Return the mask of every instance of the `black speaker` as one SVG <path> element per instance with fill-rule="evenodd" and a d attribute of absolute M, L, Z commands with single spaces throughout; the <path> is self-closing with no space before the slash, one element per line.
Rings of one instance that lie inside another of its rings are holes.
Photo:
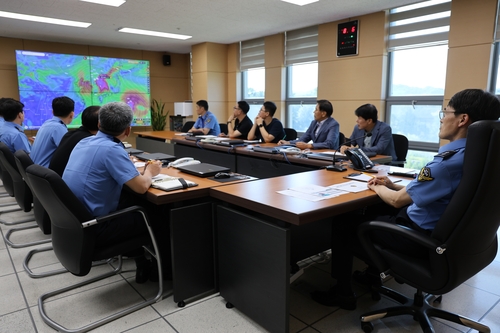
<path fill-rule="evenodd" d="M 166 66 L 170 66 L 171 64 L 171 56 L 169 55 L 163 55 L 163 65 Z"/>

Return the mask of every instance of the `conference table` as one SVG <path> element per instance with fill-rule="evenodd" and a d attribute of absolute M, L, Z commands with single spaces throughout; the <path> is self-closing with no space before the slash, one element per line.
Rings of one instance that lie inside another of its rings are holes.
<path fill-rule="evenodd" d="M 228 302 L 228 307 L 234 306 L 271 332 L 289 332 L 289 295 L 290 263 L 292 231 L 291 227 L 303 228 L 325 218 L 331 222 L 337 215 L 380 202 L 378 196 L 372 191 L 368 190 L 356 193 L 350 193 L 324 200 L 314 202 L 277 193 L 279 191 L 311 185 L 328 186 L 348 181 L 344 179 L 345 173 L 338 173 L 325 170 L 319 170 L 237 184 L 211 188 L 210 196 L 221 201 L 216 210 L 217 220 L 217 239 L 220 295 Z"/>
<path fill-rule="evenodd" d="M 163 152 L 178 157 L 192 157 L 206 163 L 214 164 L 230 168 L 230 170 L 238 173 L 260 178 L 269 178 L 308 171 L 315 170 L 332 164 L 332 160 L 325 160 L 309 158 L 304 154 L 297 155 L 287 154 L 273 154 L 258 152 L 252 150 L 245 146 L 228 147 L 205 142 L 188 140 L 177 132 L 171 131 L 151 131 L 149 132 L 135 132 L 138 136 L 137 141 L 137 148 L 143 150 L 151 152 Z M 382 155 L 378 155 L 370 159 L 379 164 L 388 163 L 393 159 L 389 156 Z M 259 143 L 260 147 L 273 147 L 278 145 L 267 143 Z M 314 154 L 332 150 L 313 150 Z"/>

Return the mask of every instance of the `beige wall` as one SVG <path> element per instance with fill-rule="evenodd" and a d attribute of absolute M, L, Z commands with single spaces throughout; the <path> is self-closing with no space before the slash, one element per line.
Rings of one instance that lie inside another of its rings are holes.
<path fill-rule="evenodd" d="M 86 45 L 68 44 L 0 37 L 0 82 L 0 97 L 9 97 L 19 99 L 15 53 L 15 50 L 26 50 L 56 53 L 76 54 L 93 56 L 112 57 L 146 60 L 150 61 L 150 80 L 151 97 L 165 102 L 165 110 L 170 110 L 172 115 L 174 108 L 174 102 L 183 101 L 189 99 L 189 54 L 171 54 L 171 66 L 164 66 L 162 60 L 163 53 L 138 50 L 111 48 Z M 136 127 L 134 131 L 146 130 L 150 130 L 150 127 Z M 35 131 L 26 131 L 27 136 L 34 135 Z M 133 135 L 128 142 L 135 143 L 135 138 Z M 169 125 L 167 121 L 167 130 Z"/>

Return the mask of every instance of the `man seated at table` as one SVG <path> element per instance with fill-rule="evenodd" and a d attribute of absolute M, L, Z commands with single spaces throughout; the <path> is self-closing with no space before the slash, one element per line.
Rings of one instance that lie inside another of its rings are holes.
<path fill-rule="evenodd" d="M 112 102 L 102 106 L 99 112 L 99 130 L 97 134 L 83 139 L 74 147 L 62 177 L 68 186 L 78 198 L 95 217 L 108 214 L 122 208 L 126 208 L 136 203 L 142 205 L 141 198 L 136 196 L 127 203 L 126 195 L 121 197 L 122 189 L 125 185 L 135 193 L 144 194 L 149 188 L 152 182 L 152 178 L 161 172 L 161 162 L 157 161 L 147 165 L 142 173 L 137 170 L 124 148 L 122 142 L 131 134 L 131 124 L 133 117 L 133 110 L 124 102 Z M 96 246 L 113 244 L 148 233 L 146 226 L 139 213 L 130 213 L 117 219 L 96 225 L 97 231 Z M 131 253 L 126 255 L 135 255 L 137 267 L 136 278 L 136 283 L 143 283 L 147 281 L 151 264 L 144 256 L 143 249 L 130 249 Z"/>
<path fill-rule="evenodd" d="M 391 156 L 393 160 L 397 160 L 392 135 L 392 130 L 390 126 L 383 122 L 379 121 L 377 116 L 378 112 L 375 106 L 371 104 L 365 104 L 355 109 L 355 114 L 357 117 L 356 124 L 348 141 L 348 145 L 342 146 L 339 150 L 343 153 L 352 146 L 357 146 L 366 152 L 373 152 L 380 155 L 386 155 Z"/>
<path fill-rule="evenodd" d="M 283 126 L 281 122 L 277 119 L 273 117 L 275 113 L 277 108 L 275 104 L 270 101 L 266 101 L 263 105 L 257 116 L 251 129 L 248 135 L 248 140 L 259 140 L 265 143 L 277 143 L 281 140 L 285 138 L 285 134 Z"/>
<path fill-rule="evenodd" d="M 252 121 L 248 118 L 247 114 L 250 108 L 248 103 L 245 101 L 239 101 L 233 108 L 233 114 L 229 117 L 227 122 L 228 134 L 226 135 L 223 133 L 219 134 L 219 136 L 226 136 L 231 138 L 240 139 L 246 140 L 249 132 L 253 125 Z"/>
<path fill-rule="evenodd" d="M 2 98 L 0 105 L 0 112 L 5 120 L 4 124 L 0 128 L 0 142 L 3 142 L 9 149 L 13 153 L 20 149 L 24 150 L 29 154 L 31 150 L 31 146 L 24 132 L 24 128 L 22 126 L 24 119 L 23 104 L 15 99 L 9 98 Z"/>
<path fill-rule="evenodd" d="M 220 126 L 215 116 L 212 112 L 208 111 L 209 108 L 207 100 L 200 100 L 196 102 L 196 111 L 199 117 L 198 118 L 191 129 L 187 132 L 191 133 L 203 135 L 211 135 L 218 136 L 220 133 Z"/>
<path fill-rule="evenodd" d="M 82 125 L 78 129 L 69 131 L 63 136 L 50 161 L 49 168 L 53 170 L 61 176 L 67 164 L 71 152 L 78 142 L 85 138 L 96 134 L 98 130 L 98 117 L 100 106 L 90 106 L 85 108 L 81 115 L 81 121 Z"/>
<path fill-rule="evenodd" d="M 450 100 L 447 107 L 440 114 L 440 124 L 439 139 L 451 141 L 440 148 L 434 159 L 421 169 L 419 175 L 405 187 L 394 183 L 386 176 L 376 177 L 368 182 L 369 189 L 375 192 L 383 200 L 384 204 L 369 207 L 361 212 L 344 214 L 335 218 L 332 225 L 332 277 L 337 278 L 337 284 L 328 291 L 317 291 L 311 294 L 314 300 L 326 306 L 339 306 L 344 309 L 352 310 L 356 308 L 356 296 L 352 290 L 351 281 L 354 254 L 363 259 L 367 257 L 357 237 L 357 227 L 363 222 L 375 220 L 398 224 L 428 234 L 432 232 L 451 199 L 461 180 L 463 171 L 463 163 L 468 127 L 477 120 L 497 120 L 500 116 L 500 102 L 494 94 L 478 89 L 466 89 L 455 94 Z M 372 238 L 383 247 L 391 248 L 408 255 L 417 258 L 428 255 L 428 250 L 415 243 L 390 233 L 380 231 L 372 233 Z M 376 273 L 371 275 L 359 276 L 355 280 L 380 285 L 380 277 Z"/>
<path fill-rule="evenodd" d="M 332 117 L 333 111 L 333 106 L 328 100 L 318 100 L 313 114 L 314 118 L 306 132 L 297 140 L 286 141 L 284 140 L 280 140 L 279 144 L 292 144 L 301 149 L 330 149 L 334 150 L 339 148 L 339 123 Z"/>

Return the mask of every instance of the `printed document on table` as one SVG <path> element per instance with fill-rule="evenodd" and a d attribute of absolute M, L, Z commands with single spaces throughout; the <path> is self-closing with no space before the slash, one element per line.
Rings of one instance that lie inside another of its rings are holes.
<path fill-rule="evenodd" d="M 334 188 L 326 187 L 315 185 L 308 185 L 300 187 L 292 188 L 286 190 L 276 191 L 281 194 L 310 201 L 319 201 L 332 198 L 346 193 L 346 192 L 338 190 Z"/>
<path fill-rule="evenodd" d="M 335 189 L 337 190 L 355 193 L 363 191 L 368 190 L 367 184 L 363 182 L 355 181 L 351 181 L 343 183 L 329 186 L 329 188 Z"/>

